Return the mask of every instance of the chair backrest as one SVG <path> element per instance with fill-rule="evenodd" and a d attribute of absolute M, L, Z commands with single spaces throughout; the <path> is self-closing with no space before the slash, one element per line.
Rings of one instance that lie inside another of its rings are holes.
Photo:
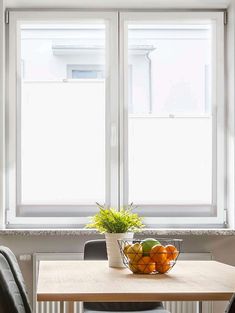
<path fill-rule="evenodd" d="M 225 311 L 225 313 L 235 313 L 235 293 L 230 300 L 228 305 Z"/>
<path fill-rule="evenodd" d="M 84 260 L 107 260 L 107 254 L 106 245 L 106 241 L 104 240 L 92 240 L 86 242 L 84 248 Z"/>
<path fill-rule="evenodd" d="M 3 255 L 8 263 L 11 270 L 16 283 L 18 288 L 24 305 L 25 311 L 25 313 L 32 313 L 31 307 L 30 306 L 25 284 L 23 276 L 16 258 L 13 252 L 8 248 L 4 246 L 0 246 L 0 255 Z"/>
<path fill-rule="evenodd" d="M 18 287 L 16 283 L 10 267 L 5 257 L 1 254 L 0 255 L 0 312 L 3 313 L 26 313 L 21 295 Z"/>
<path fill-rule="evenodd" d="M 137 311 L 141 311 L 150 310 L 158 308 L 163 308 L 162 302 L 101 302 L 92 303 L 84 303 L 84 308 L 88 310 L 95 311 L 107 311 L 120 312 L 127 311 L 125 312 Z M 104 240 L 92 240 L 86 242 L 84 248 L 84 260 L 107 260 L 106 241 Z"/>

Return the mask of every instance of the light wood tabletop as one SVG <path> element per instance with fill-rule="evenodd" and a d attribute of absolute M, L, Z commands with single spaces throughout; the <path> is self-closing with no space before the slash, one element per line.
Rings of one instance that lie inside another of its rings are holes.
<path fill-rule="evenodd" d="M 133 274 L 127 269 L 109 268 L 107 261 L 66 261 L 40 261 L 38 281 L 37 294 L 37 301 L 84 301 L 88 302 L 109 301 L 117 301 L 121 302 L 130 301 L 192 301 L 229 300 L 235 291 L 235 267 L 214 261 L 178 261 L 173 269 L 167 274 L 146 275 L 140 274 Z"/>

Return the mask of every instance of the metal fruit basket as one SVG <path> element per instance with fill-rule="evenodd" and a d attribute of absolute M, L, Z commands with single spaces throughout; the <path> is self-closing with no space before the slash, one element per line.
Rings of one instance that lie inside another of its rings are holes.
<path fill-rule="evenodd" d="M 119 245 L 122 258 L 124 265 L 131 270 L 134 274 L 163 274 L 169 272 L 173 267 L 175 265 L 181 249 L 182 239 L 169 239 L 161 238 L 157 239 L 153 238 L 147 238 L 142 240 L 135 239 L 131 240 L 118 240 Z"/>

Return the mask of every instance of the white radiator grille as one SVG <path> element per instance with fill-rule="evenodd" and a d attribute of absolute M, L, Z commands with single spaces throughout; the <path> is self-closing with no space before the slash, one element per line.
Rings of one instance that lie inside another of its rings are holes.
<path fill-rule="evenodd" d="M 83 260 L 83 253 L 60 253 L 62 254 L 54 253 L 38 253 L 34 255 L 34 313 L 70 313 L 70 307 L 68 302 L 36 302 L 36 285 L 37 279 L 38 267 L 40 260 Z M 179 302 L 173 301 L 171 302 L 164 302 L 164 306 L 169 312 L 174 313 L 198 313 L 198 302 L 189 301 L 185 301 Z M 180 259 L 187 260 L 211 260 L 211 253 L 180 253 Z M 202 311 L 204 313 L 212 313 L 212 302 L 203 302 Z M 73 304 L 74 308 L 74 313 L 82 313 L 82 302 L 76 302 Z"/>
<path fill-rule="evenodd" d="M 190 301 L 186 302 L 179 302 L 173 301 L 175 302 L 163 302 L 164 306 L 169 312 L 174 313 L 197 313 L 198 311 L 198 304 L 199 303 Z M 69 304 L 66 302 L 38 302 L 36 305 L 36 313 L 69 313 Z M 203 313 L 211 313 L 212 311 L 212 303 L 210 302 L 203 302 Z M 82 304 L 78 302 L 74 302 L 74 313 L 81 313 L 83 312 L 82 308 Z"/>
<path fill-rule="evenodd" d="M 70 311 L 68 302 L 38 302 L 36 305 L 36 312 L 39 313 L 69 313 Z M 73 312 L 76 313 L 82 313 L 82 303 L 78 302 L 75 302 L 73 305 Z"/>
<path fill-rule="evenodd" d="M 198 302 L 189 301 L 185 301 L 179 302 L 173 301 L 171 302 L 163 302 L 164 306 L 169 312 L 174 313 L 197 313 L 199 312 L 198 305 L 199 305 Z M 212 302 L 203 302 L 202 305 L 202 312 L 205 313 L 212 313 Z"/>
<path fill-rule="evenodd" d="M 173 301 L 175 302 L 164 302 L 164 307 L 169 311 L 173 313 L 197 313 L 197 303 L 195 302 L 190 301 L 188 302 L 179 302 Z"/>

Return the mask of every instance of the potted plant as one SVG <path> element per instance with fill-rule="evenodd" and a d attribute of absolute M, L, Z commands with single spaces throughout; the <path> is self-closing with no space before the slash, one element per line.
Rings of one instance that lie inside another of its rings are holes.
<path fill-rule="evenodd" d="M 85 227 L 89 228 L 93 228 L 97 230 L 102 234 L 105 234 L 107 251 L 108 259 L 110 267 L 124 267 L 122 260 L 118 243 L 118 239 L 125 239 L 129 240 L 133 239 L 134 233 L 140 231 L 144 226 L 142 222 L 142 218 L 138 216 L 138 214 L 132 212 L 134 208 L 132 203 L 128 207 L 122 208 L 119 210 L 112 208 L 108 208 L 97 203 L 97 205 L 99 208 L 99 212 L 91 218 L 91 222 Z"/>

